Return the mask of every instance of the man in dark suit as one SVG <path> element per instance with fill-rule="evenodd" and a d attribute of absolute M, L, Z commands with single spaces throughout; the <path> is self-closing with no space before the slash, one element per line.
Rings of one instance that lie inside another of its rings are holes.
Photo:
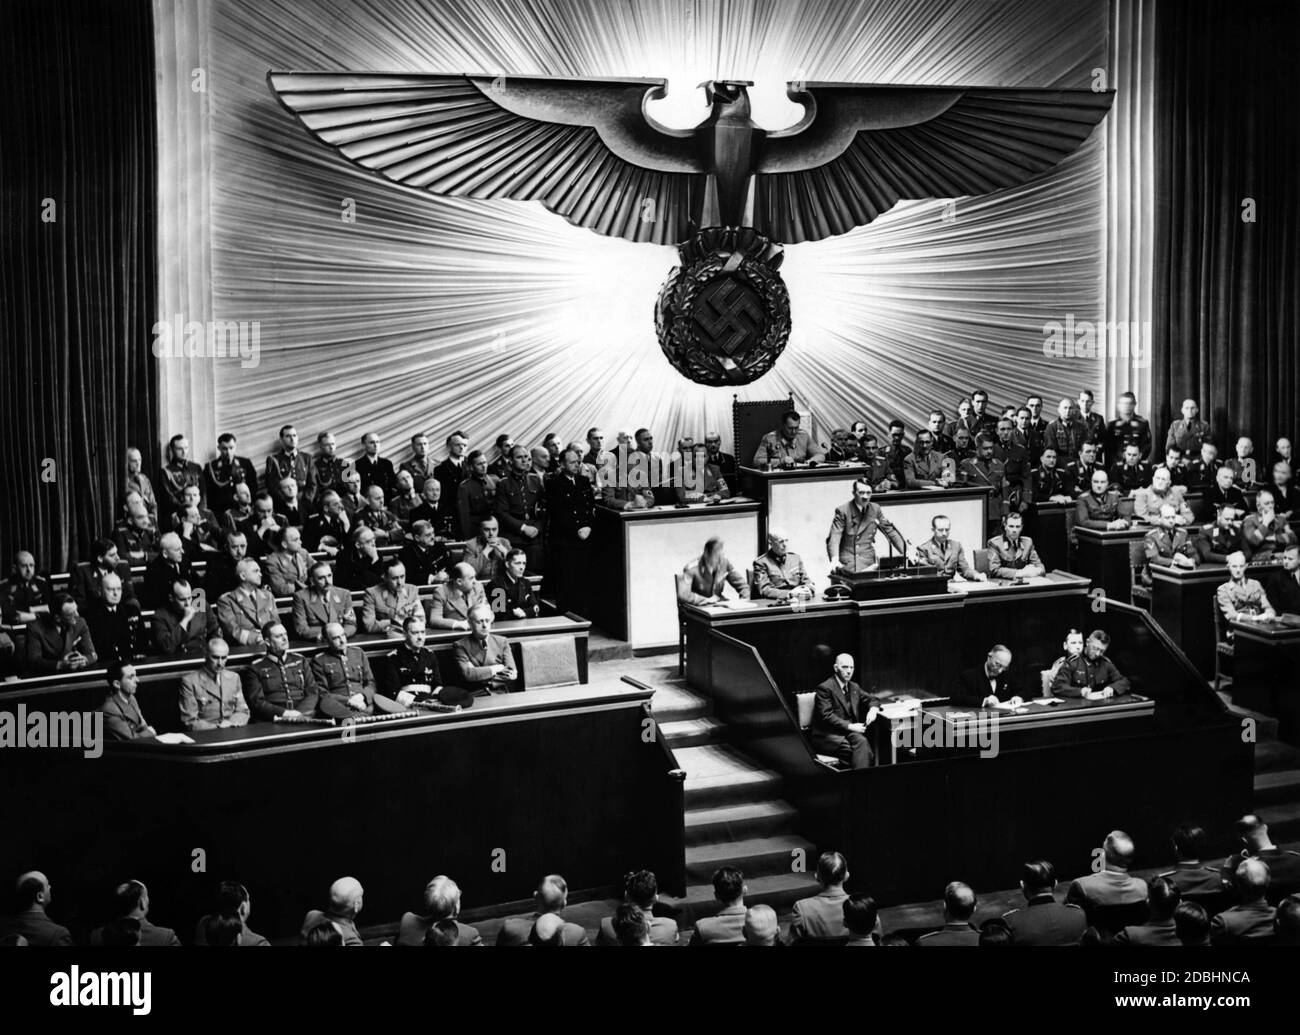
<path fill-rule="evenodd" d="M 79 616 L 77 602 L 68 594 L 57 594 L 53 599 L 51 612 L 40 616 L 27 626 L 26 647 L 26 675 L 31 676 L 49 675 L 69 670 L 76 671 L 95 664 L 98 658 L 87 623 Z"/>
<path fill-rule="evenodd" d="M 1275 612 L 1300 615 L 1300 544 L 1292 542 L 1281 552 L 1282 569 L 1271 574 L 1265 582 L 1265 593 Z"/>
<path fill-rule="evenodd" d="M 550 571 L 560 611 L 586 615 L 590 614 L 588 584 L 590 564 L 590 538 L 594 521 L 591 484 L 580 472 L 581 455 L 571 447 L 561 453 L 561 470 L 545 484 L 547 507 L 550 554 Z"/>
<path fill-rule="evenodd" d="M 978 946 L 980 934 L 970 923 L 977 906 L 977 899 L 973 890 L 963 882 L 954 881 L 947 885 L 944 892 L 944 905 L 945 923 L 942 929 L 921 936 L 916 942 L 916 946 Z"/>
<path fill-rule="evenodd" d="M 68 929 L 50 920 L 46 914 L 51 898 L 52 887 L 46 876 L 38 871 L 30 871 L 19 875 L 15 887 L 15 910 L 14 916 L 0 920 L 0 936 L 7 937 L 21 935 L 30 947 L 70 947 L 73 943 Z"/>
<path fill-rule="evenodd" d="M 625 904 L 639 911 L 646 921 L 651 945 L 677 945 L 679 937 L 678 924 L 673 918 L 654 915 L 654 907 L 658 899 L 658 887 L 656 875 L 648 870 L 640 870 L 626 875 L 624 883 L 624 896 Z M 613 916 L 601 920 L 596 945 L 601 946 L 611 946 L 620 944 L 616 931 Z"/>
<path fill-rule="evenodd" d="M 173 929 L 156 926 L 147 919 L 150 903 L 147 887 L 139 880 L 130 880 L 119 885 L 115 891 L 115 919 L 131 919 L 139 921 L 140 935 L 137 945 L 144 947 L 181 947 L 181 942 Z M 93 931 L 90 938 L 90 945 L 104 945 L 104 927 Z"/>
<path fill-rule="evenodd" d="M 167 532 L 159 538 L 160 554 L 147 565 L 144 580 L 142 597 L 144 606 L 157 609 L 171 599 L 173 582 L 184 581 L 193 586 L 200 586 L 203 580 L 194 577 L 191 562 L 185 552 L 181 538 L 176 532 Z"/>
<path fill-rule="evenodd" d="M 97 539 L 93 546 L 94 560 L 84 565 L 78 565 L 74 571 L 70 593 L 82 608 L 100 594 L 102 575 L 115 572 L 122 580 L 125 599 L 135 600 L 135 592 L 131 582 L 130 565 L 120 560 L 116 544 L 111 539 Z"/>
<path fill-rule="evenodd" d="M 844 885 L 849 876 L 846 858 L 838 852 L 825 852 L 819 857 L 816 868 L 816 876 L 823 889 L 818 895 L 795 901 L 787 942 L 793 946 L 801 941 L 848 937 L 849 933 L 844 922 L 844 904 L 848 897 Z"/>
<path fill-rule="evenodd" d="M 589 946 L 590 942 L 584 928 L 577 924 L 563 921 L 562 913 L 567 904 L 567 882 L 558 873 L 544 877 L 533 895 L 535 910 L 532 916 L 519 916 L 507 918 L 498 933 L 495 945 L 515 947 L 529 945 L 539 921 L 545 916 L 554 916 L 560 920 L 559 929 L 554 935 L 554 943 L 561 947 Z"/>
<path fill-rule="evenodd" d="M 742 872 L 734 867 L 724 866 L 715 871 L 712 878 L 715 898 L 721 905 L 721 909 L 714 916 L 697 920 L 690 946 L 744 944 L 743 930 L 746 914 L 744 896 L 747 890 Z"/>
<path fill-rule="evenodd" d="M 1300 892 L 1300 853 L 1280 848 L 1271 841 L 1268 825 L 1257 815 L 1247 813 L 1236 822 L 1236 830 L 1244 847 L 1238 854 L 1228 857 L 1220 870 L 1224 885 L 1232 884 L 1237 868 L 1243 859 L 1256 859 L 1268 865 L 1269 877 L 1268 901 L 1274 904 L 1292 893 Z"/>
<path fill-rule="evenodd" d="M 1202 863 L 1207 836 L 1204 829 L 1194 824 L 1182 824 L 1174 832 L 1172 840 L 1176 861 L 1175 869 L 1158 875 L 1173 882 L 1183 895 L 1207 896 L 1221 893 L 1223 882 L 1219 871 Z"/>
<path fill-rule="evenodd" d="M 859 684 L 850 681 L 855 668 L 853 658 L 847 654 L 840 654 L 835 658 L 833 676 L 817 687 L 811 729 L 811 741 L 816 750 L 851 763 L 855 770 L 873 765 L 874 753 L 866 735 L 866 728 L 877 719 L 879 702 L 864 693 Z"/>
<path fill-rule="evenodd" d="M 1240 862 L 1232 876 L 1239 900 L 1238 904 L 1216 915 L 1211 922 L 1211 941 L 1213 945 L 1230 945 L 1259 944 L 1273 938 L 1276 909 L 1269 905 L 1267 899 L 1270 877 L 1269 866 L 1260 859 L 1249 858 Z"/>
<path fill-rule="evenodd" d="M 1124 831 L 1114 830 L 1107 835 L 1102 846 L 1104 868 L 1073 881 L 1067 893 L 1066 902 L 1078 904 L 1088 913 L 1099 907 L 1125 906 L 1138 907 L 1147 901 L 1148 888 L 1145 881 L 1129 874 L 1135 852 L 1134 842 Z"/>
<path fill-rule="evenodd" d="M 721 451 L 721 435 L 715 431 L 707 431 L 705 437 L 705 444 L 708 451 L 709 463 L 718 467 L 720 475 L 731 486 L 738 484 L 736 480 L 738 476 L 737 464 L 735 456 Z"/>
<path fill-rule="evenodd" d="M 449 456 L 433 469 L 433 476 L 441 485 L 440 518 L 450 525 L 453 535 L 459 539 L 469 534 L 471 530 L 461 528 L 459 505 L 459 485 L 469 477 L 471 469 L 466 460 L 468 441 L 463 432 L 455 431 L 445 440 Z"/>
<path fill-rule="evenodd" d="M 1056 883 L 1055 868 L 1046 860 L 1034 860 L 1024 864 L 1020 884 L 1027 903 L 1024 907 L 1007 912 L 1003 918 L 1012 933 L 1013 945 L 1049 946 L 1077 945 L 1087 927 L 1087 921 L 1083 910 L 1078 905 L 1057 903 L 1053 894 Z"/>
<path fill-rule="evenodd" d="M 1163 877 L 1157 877 L 1149 885 L 1149 899 L 1150 913 L 1146 924 L 1125 926 L 1116 937 L 1116 945 L 1175 947 L 1181 944 L 1177 934 L 1174 914 L 1181 900 L 1181 891 L 1173 881 Z"/>
<path fill-rule="evenodd" d="M 113 572 L 102 577 L 102 599 L 94 599 L 87 605 L 86 622 L 101 662 L 107 664 L 115 661 L 130 663 L 139 653 L 140 609 L 134 601 L 124 601 L 121 578 Z"/>
<path fill-rule="evenodd" d="M 441 920 L 450 920 L 456 923 L 457 933 L 456 945 L 466 947 L 480 947 L 484 944 L 479 933 L 476 929 L 457 920 L 461 904 L 461 894 L 458 885 L 450 877 L 439 875 L 432 879 L 426 886 L 424 894 L 425 915 L 408 912 L 401 917 L 398 934 L 394 944 L 398 946 L 423 946 L 425 935 L 429 928 Z"/>
<path fill-rule="evenodd" d="M 983 665 L 965 670 L 958 676 L 959 689 L 949 697 L 952 704 L 963 707 L 992 707 L 1000 703 L 1007 703 L 1017 706 L 1023 703 L 1023 698 L 1012 689 L 1007 675 L 1012 659 L 1011 651 L 999 643 L 991 648 Z"/>
<path fill-rule="evenodd" d="M 152 652 L 160 656 L 174 656 L 184 654 L 197 655 L 209 639 L 221 633 L 213 610 L 196 607 L 193 591 L 189 583 L 179 579 L 172 587 L 168 601 L 154 612 L 152 620 Z"/>

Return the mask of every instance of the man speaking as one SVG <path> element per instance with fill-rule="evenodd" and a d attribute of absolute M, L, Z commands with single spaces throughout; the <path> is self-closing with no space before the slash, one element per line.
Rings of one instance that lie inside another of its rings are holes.
<path fill-rule="evenodd" d="M 877 567 L 874 540 L 878 527 L 896 549 L 910 560 L 914 559 L 902 535 L 884 515 L 880 506 L 871 502 L 872 488 L 868 480 L 860 479 L 854 482 L 852 500 L 836 508 L 826 542 L 827 556 L 832 566 L 831 574 L 874 571 Z"/>

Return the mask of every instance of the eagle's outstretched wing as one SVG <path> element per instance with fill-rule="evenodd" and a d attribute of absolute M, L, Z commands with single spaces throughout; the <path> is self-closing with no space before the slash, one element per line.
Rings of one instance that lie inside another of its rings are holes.
<path fill-rule="evenodd" d="M 687 236 L 693 197 L 703 184 L 691 130 L 675 131 L 657 124 L 644 110 L 645 101 L 663 96 L 665 79 L 555 79 L 547 77 L 270 72 L 267 82 L 280 101 L 314 136 L 353 162 L 398 183 L 444 195 L 485 199 L 537 200 L 575 224 L 630 241 L 675 244 Z"/>
<path fill-rule="evenodd" d="M 790 85 L 787 96 L 806 107 L 805 117 L 790 129 L 767 135 L 759 162 L 755 214 L 756 228 L 785 244 L 820 240 L 871 222 L 903 199 L 945 198 L 981 194 L 1017 185 L 1045 172 L 1078 148 L 1109 109 L 1114 91 L 955 87 L 879 86 L 811 83 Z"/>

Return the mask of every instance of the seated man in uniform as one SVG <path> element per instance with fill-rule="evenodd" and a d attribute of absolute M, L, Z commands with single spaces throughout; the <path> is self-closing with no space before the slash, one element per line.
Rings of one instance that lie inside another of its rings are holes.
<path fill-rule="evenodd" d="M 262 647 L 261 629 L 268 623 L 277 619 L 277 612 L 273 595 L 261 587 L 262 577 L 260 567 L 256 561 L 246 558 L 235 567 L 240 586 L 220 597 L 216 604 L 215 612 L 223 633 L 227 639 L 239 645 Z"/>
<path fill-rule="evenodd" d="M 822 461 L 825 454 L 813 444 L 808 433 L 801 429 L 801 417 L 796 411 L 790 410 L 782 414 L 780 428 L 769 432 L 763 436 L 755 453 L 753 463 L 755 467 L 761 468 L 769 464 L 773 466 L 786 466 L 809 461 Z"/>
<path fill-rule="evenodd" d="M 1214 522 L 1201 528 L 1194 544 L 1201 562 L 1226 563 L 1228 556 L 1236 552 L 1244 552 L 1244 540 L 1241 533 L 1241 513 L 1233 506 L 1223 506 L 1217 510 Z"/>
<path fill-rule="evenodd" d="M 869 469 L 863 477 L 875 491 L 885 492 L 900 486 L 886 458 L 879 455 L 877 437 L 868 433 L 863 436 L 860 447 L 860 462 Z"/>
<path fill-rule="evenodd" d="M 1234 476 L 1234 483 L 1243 490 L 1248 490 L 1258 483 L 1258 465 L 1253 456 L 1253 443 L 1250 438 L 1243 436 L 1237 440 L 1234 457 L 1228 460 L 1224 466 L 1232 471 Z"/>
<path fill-rule="evenodd" d="M 533 593 L 531 584 L 525 576 L 527 556 L 524 550 L 515 548 L 507 553 L 504 564 L 494 576 L 486 592 L 495 615 L 518 619 L 537 618 L 540 612 L 540 605 Z"/>
<path fill-rule="evenodd" d="M 431 521 L 421 520 L 412 523 L 410 536 L 400 555 L 406 567 L 408 583 L 417 587 L 447 581 L 447 551 L 444 544 L 437 539 L 435 528 Z"/>
<path fill-rule="evenodd" d="M 366 633 L 382 633 L 395 634 L 405 620 L 412 615 L 424 616 L 423 606 L 414 587 L 407 584 L 405 566 L 399 557 L 390 557 L 386 562 L 384 580 L 378 585 L 370 587 L 364 593 L 361 616 L 361 628 Z"/>
<path fill-rule="evenodd" d="M 260 492 L 254 499 L 252 516 L 245 521 L 236 523 L 236 529 L 244 533 L 247 539 L 249 555 L 255 558 L 264 557 L 274 550 L 273 539 L 283 526 L 288 523 L 284 515 L 274 512 L 274 501 L 270 492 Z"/>
<path fill-rule="evenodd" d="M 1145 561 L 1141 574 L 1143 585 L 1151 585 L 1150 564 L 1157 563 L 1188 569 L 1197 567 L 1197 552 L 1185 529 L 1177 527 L 1177 510 L 1172 504 L 1166 503 L 1160 506 L 1155 528 L 1146 533 L 1143 542 Z"/>
<path fill-rule="evenodd" d="M 788 538 L 784 532 L 769 527 L 767 536 L 769 549 L 753 562 L 754 590 L 759 597 L 787 602 L 792 598 L 803 601 L 815 598 L 815 590 L 800 558 L 797 554 L 787 551 Z"/>
<path fill-rule="evenodd" d="M 1277 614 L 1300 615 L 1300 545 L 1293 539 L 1281 553 L 1282 569 L 1274 572 L 1269 576 L 1265 585 L 1266 597 Z"/>
<path fill-rule="evenodd" d="M 1044 574 L 1045 569 L 1031 539 L 1022 535 L 1023 519 L 1019 513 L 1013 512 L 1007 515 L 1003 522 L 1003 533 L 990 539 L 987 544 L 990 572 L 993 577 L 1007 579 L 1040 577 Z"/>
<path fill-rule="evenodd" d="M 857 438 L 848 430 L 841 428 L 835 428 L 831 434 L 831 447 L 824 457 L 828 463 L 852 463 L 857 461 L 859 454 L 859 446 Z"/>
<path fill-rule="evenodd" d="M 391 511 L 403 527 L 409 527 L 411 512 L 423 502 L 422 497 L 415 490 L 414 478 L 411 472 L 403 470 L 396 473 L 396 486 L 390 504 Z"/>
<path fill-rule="evenodd" d="M 318 708 L 323 715 L 344 720 L 359 715 L 372 715 L 378 713 L 397 713 L 405 710 L 400 704 L 379 692 L 368 659 L 360 648 L 349 646 L 343 627 L 336 622 L 324 627 L 328 649 L 311 660 L 313 674 L 320 693 Z"/>
<path fill-rule="evenodd" d="M 1119 508 L 1120 494 L 1110 489 L 1108 476 L 1104 470 L 1099 468 L 1092 471 L 1089 491 L 1081 495 L 1076 504 L 1076 526 L 1097 530 L 1123 530 L 1129 528 L 1130 522 L 1121 516 Z"/>
<path fill-rule="evenodd" d="M 437 585 L 428 601 L 426 610 L 427 624 L 430 628 L 471 631 L 470 612 L 476 605 L 488 603 L 482 586 L 477 580 L 473 567 L 462 562 L 452 567 L 452 579 L 446 583 Z"/>
<path fill-rule="evenodd" d="M 1134 495 L 1134 516 L 1140 520 L 1151 522 L 1158 516 L 1160 505 L 1169 504 L 1175 508 L 1177 524 L 1181 526 L 1192 525 L 1195 516 L 1185 501 L 1185 489 L 1181 486 L 1173 485 L 1171 473 L 1166 466 L 1160 466 L 1153 471 L 1150 485 L 1137 491 Z"/>
<path fill-rule="evenodd" d="M 378 545 L 397 544 L 401 542 L 404 534 L 398 519 L 385 505 L 384 491 L 377 485 L 373 485 L 365 492 L 367 507 L 356 514 L 356 522 L 371 529 Z"/>
<path fill-rule="evenodd" d="M 740 599 L 746 599 L 749 594 L 743 578 L 725 555 L 725 544 L 721 538 L 715 536 L 708 540 L 700 557 L 694 559 L 686 565 L 677 579 L 677 596 L 680 601 L 698 605 L 715 603 L 722 600 L 726 584 L 731 585 Z"/>
<path fill-rule="evenodd" d="M 352 526 L 352 522 L 337 491 L 331 489 L 323 492 L 320 497 L 320 510 L 310 515 L 302 532 L 303 541 L 308 550 L 322 552 L 331 557 L 336 556 L 347 542 Z"/>
<path fill-rule="evenodd" d="M 476 526 L 477 532 L 475 538 L 468 541 L 463 551 L 461 561 L 473 567 L 477 578 L 490 581 L 501 567 L 511 547 L 510 541 L 498 535 L 498 523 L 496 517 L 490 513 L 481 517 Z"/>
<path fill-rule="evenodd" d="M 138 603 L 124 600 L 122 582 L 117 573 L 109 573 L 102 576 L 100 598 L 91 600 L 86 608 L 85 618 L 100 660 L 105 664 L 114 661 L 130 662 L 140 653 L 141 613 Z"/>
<path fill-rule="evenodd" d="M 1012 652 L 1002 644 L 996 644 L 989 650 L 983 665 L 961 671 L 958 680 L 958 690 L 950 695 L 950 703 L 960 707 L 995 707 L 1002 702 L 1016 708 L 1023 704 L 1023 698 L 1012 689 L 1008 675 L 1012 660 Z"/>
<path fill-rule="evenodd" d="M 262 632 L 267 647 L 266 652 L 242 670 L 240 674 L 245 697 L 254 720 L 273 721 L 278 718 L 289 720 L 316 717 L 319 694 L 310 664 L 306 659 L 289 651 L 289 633 L 281 621 L 267 623 Z"/>
<path fill-rule="evenodd" d="M 1245 495 L 1241 488 L 1234 484 L 1232 469 L 1226 466 L 1218 468 L 1214 475 L 1214 483 L 1205 491 L 1203 507 L 1208 514 L 1222 506 L 1229 505 L 1243 512 L 1249 511 Z"/>
<path fill-rule="evenodd" d="M 337 564 L 337 581 L 340 586 L 349 590 L 364 590 L 382 581 L 385 559 L 378 551 L 374 530 L 367 525 L 361 524 L 353 529 L 351 545 L 340 552 Z"/>
<path fill-rule="evenodd" d="M 1103 869 L 1074 880 L 1068 889 L 1065 902 L 1079 906 L 1090 914 L 1096 907 L 1130 906 L 1147 902 L 1148 890 L 1145 880 L 1133 876 L 1128 872 L 1133 863 L 1135 848 L 1132 838 L 1121 830 L 1114 830 L 1107 835 L 1102 846 Z"/>
<path fill-rule="evenodd" d="M 1218 588 L 1216 596 L 1221 611 L 1228 621 L 1259 621 L 1273 619 L 1276 615 L 1259 582 L 1246 576 L 1247 561 L 1244 553 L 1238 551 L 1228 556 L 1227 561 L 1230 579 Z"/>
<path fill-rule="evenodd" d="M 639 870 L 627 874 L 624 879 L 624 903 L 640 912 L 648 926 L 651 945 L 677 945 L 679 940 L 678 922 L 669 917 L 655 916 L 653 909 L 659 898 L 657 879 L 654 873 L 648 870 Z M 612 917 L 601 919 L 596 944 L 600 946 L 610 946 L 619 944 Z M 499 938 L 497 944 L 503 944 Z"/>
<path fill-rule="evenodd" d="M 423 613 L 409 615 L 402 622 L 403 643 L 382 657 L 376 667 L 376 676 L 379 690 L 405 708 L 426 701 L 465 707 L 472 705 L 473 696 L 457 686 L 444 686 L 435 652 L 425 646 L 427 631 Z"/>
<path fill-rule="evenodd" d="M 1292 468 L 1288 462 L 1279 460 L 1272 467 L 1272 482 L 1269 487 L 1274 496 L 1278 512 L 1289 519 L 1294 518 L 1300 521 L 1300 492 L 1292 482 Z"/>
<path fill-rule="evenodd" d="M 861 687 L 851 679 L 855 668 L 853 658 L 847 654 L 840 654 L 834 659 L 833 676 L 817 686 L 809 738 L 815 750 L 850 763 L 853 769 L 867 768 L 873 764 L 874 752 L 866 734 L 867 727 L 878 717 L 878 701 L 864 693 Z"/>
<path fill-rule="evenodd" d="M 1082 632 L 1071 629 L 1064 644 L 1066 654 L 1055 662 L 1050 691 L 1056 697 L 1101 700 L 1127 693 L 1130 685 L 1105 654 L 1110 642 L 1110 636 L 1102 630 L 1094 630 L 1085 641 Z"/>
<path fill-rule="evenodd" d="M 1003 914 L 1003 919 L 1012 933 L 1012 944 L 1034 946 L 1060 946 L 1077 945 L 1087 927 L 1087 920 L 1081 908 L 1073 904 L 1057 903 L 1053 894 L 1056 884 L 1055 869 L 1049 861 L 1040 859 L 1024 863 L 1020 884 L 1027 905 Z"/>
<path fill-rule="evenodd" d="M 708 447 L 703 443 L 696 443 L 689 454 L 684 454 L 680 478 L 675 488 L 678 503 L 716 502 L 732 497 L 732 490 L 716 465 L 709 460 Z"/>
<path fill-rule="evenodd" d="M 247 725 L 250 719 L 250 712 L 242 692 L 239 676 L 226 668 L 230 650 L 225 640 L 215 636 L 205 644 L 203 668 L 182 677 L 179 692 L 180 724 L 187 730 L 204 730 Z"/>
<path fill-rule="evenodd" d="M 1217 471 L 1222 465 L 1218 458 L 1218 449 L 1216 444 L 1210 441 L 1206 441 L 1201 444 L 1199 456 L 1195 459 L 1184 458 L 1184 483 L 1191 492 L 1207 490 L 1215 481 Z"/>
<path fill-rule="evenodd" d="M 351 596 L 347 590 L 333 586 L 333 568 L 325 561 L 317 561 L 311 567 L 308 574 L 309 586 L 295 593 L 293 600 L 292 617 L 294 633 L 297 639 L 314 643 L 326 642 L 325 627 L 332 623 L 340 623 L 348 636 L 356 634 L 355 610 Z"/>
<path fill-rule="evenodd" d="M 1054 447 L 1048 446 L 1041 451 L 1039 467 L 1032 472 L 1033 497 L 1034 503 L 1069 503 L 1074 501 L 1075 497 L 1073 482 L 1066 470 L 1058 466 L 1058 454 Z"/>
<path fill-rule="evenodd" d="M 1176 862 L 1175 869 L 1158 874 L 1177 886 L 1183 895 L 1218 895 L 1222 889 L 1222 879 L 1218 870 L 1202 863 L 1207 840 L 1206 830 L 1195 824 L 1185 823 L 1176 828 L 1172 836 L 1172 843 Z"/>
<path fill-rule="evenodd" d="M 917 561 L 921 564 L 932 565 L 955 580 L 987 581 L 987 574 L 975 570 L 966 555 L 961 543 L 950 538 L 951 520 L 947 515 L 937 515 L 931 519 L 932 537 L 916 548 Z"/>
<path fill-rule="evenodd" d="M 454 926 L 456 933 L 455 946 L 478 947 L 483 945 L 481 936 L 476 929 L 457 920 L 461 907 L 461 892 L 455 881 L 442 874 L 432 879 L 426 886 L 424 893 L 425 915 L 408 912 L 401 917 L 395 944 L 399 946 L 421 946 L 429 944 L 426 938 L 427 932 L 441 921 L 447 921 Z"/>
<path fill-rule="evenodd" d="M 1247 858 L 1238 864 L 1233 874 L 1233 883 L 1239 902 L 1215 916 L 1211 922 L 1211 944 L 1216 945 L 1236 945 L 1265 944 L 1273 938 L 1276 909 L 1268 904 L 1268 890 L 1270 882 L 1269 866 L 1259 859 Z"/>
<path fill-rule="evenodd" d="M 510 691 L 518 677 L 509 643 L 505 638 L 492 633 L 493 615 L 491 607 L 480 601 L 472 607 L 469 613 L 471 635 L 457 641 L 454 650 L 462 684 L 476 696 L 505 693 Z"/>
<path fill-rule="evenodd" d="M 1253 562 L 1271 560 L 1276 552 L 1295 539 L 1295 534 L 1289 527 L 1287 519 L 1277 511 L 1276 498 L 1271 488 L 1263 487 L 1258 490 L 1256 501 L 1256 512 L 1245 517 L 1242 527 L 1242 535 Z"/>
<path fill-rule="evenodd" d="M 128 663 L 115 662 L 109 665 L 107 671 L 108 695 L 97 710 L 104 714 L 105 732 L 110 739 L 129 740 L 156 736 L 156 730 L 145 720 L 136 696 L 139 679 L 134 666 Z"/>
<path fill-rule="evenodd" d="M 1271 839 L 1267 823 L 1258 815 L 1251 813 L 1242 816 L 1236 821 L 1235 828 L 1243 846 L 1239 853 L 1232 855 L 1225 860 L 1220 872 L 1225 885 L 1230 884 L 1237 867 L 1243 859 L 1256 859 L 1268 865 L 1270 877 L 1268 899 L 1273 902 L 1300 891 L 1300 853 L 1278 847 Z"/>
<path fill-rule="evenodd" d="M 1134 443 L 1125 444 L 1123 460 L 1113 465 L 1109 473 L 1109 481 L 1117 492 L 1124 496 L 1129 496 L 1150 484 L 1152 471 L 1149 464 L 1141 458 L 1139 446 Z"/>

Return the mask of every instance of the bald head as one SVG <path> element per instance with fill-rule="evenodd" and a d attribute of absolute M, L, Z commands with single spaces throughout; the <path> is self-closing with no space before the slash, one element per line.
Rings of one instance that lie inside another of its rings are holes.
<path fill-rule="evenodd" d="M 1234 875 L 1234 883 L 1243 902 L 1252 902 L 1265 898 L 1270 882 L 1270 872 L 1266 863 L 1258 859 L 1246 859 L 1237 866 Z"/>
<path fill-rule="evenodd" d="M 1119 870 L 1127 870 L 1132 863 L 1135 851 L 1135 846 L 1131 837 L 1121 830 L 1115 830 L 1108 834 L 1103 845 L 1104 854 L 1107 865 Z"/>
<path fill-rule="evenodd" d="M 564 909 L 567 903 L 567 883 L 561 875 L 553 874 L 543 878 L 534 895 L 537 909 L 541 913 L 557 913 Z"/>
<path fill-rule="evenodd" d="M 426 886 L 424 900 L 427 917 L 432 920 L 453 919 L 459 914 L 461 893 L 455 881 L 443 874 L 432 879 Z"/>
<path fill-rule="evenodd" d="M 952 921 L 968 921 L 975 911 L 977 900 L 973 889 L 963 882 L 953 881 L 945 887 L 944 896 L 945 912 Z"/>
<path fill-rule="evenodd" d="M 548 912 L 538 917 L 534 923 L 533 936 L 536 941 L 547 943 L 554 941 L 558 944 L 565 921 L 555 912 Z"/>
<path fill-rule="evenodd" d="M 19 876 L 15 883 L 15 892 L 16 906 L 20 910 L 36 906 L 45 907 L 50 899 L 50 884 L 48 878 L 40 871 L 27 871 Z"/>
<path fill-rule="evenodd" d="M 342 877 L 331 885 L 329 895 L 331 912 L 351 917 L 355 917 L 361 910 L 363 899 L 363 887 L 359 881 L 351 877 Z"/>

